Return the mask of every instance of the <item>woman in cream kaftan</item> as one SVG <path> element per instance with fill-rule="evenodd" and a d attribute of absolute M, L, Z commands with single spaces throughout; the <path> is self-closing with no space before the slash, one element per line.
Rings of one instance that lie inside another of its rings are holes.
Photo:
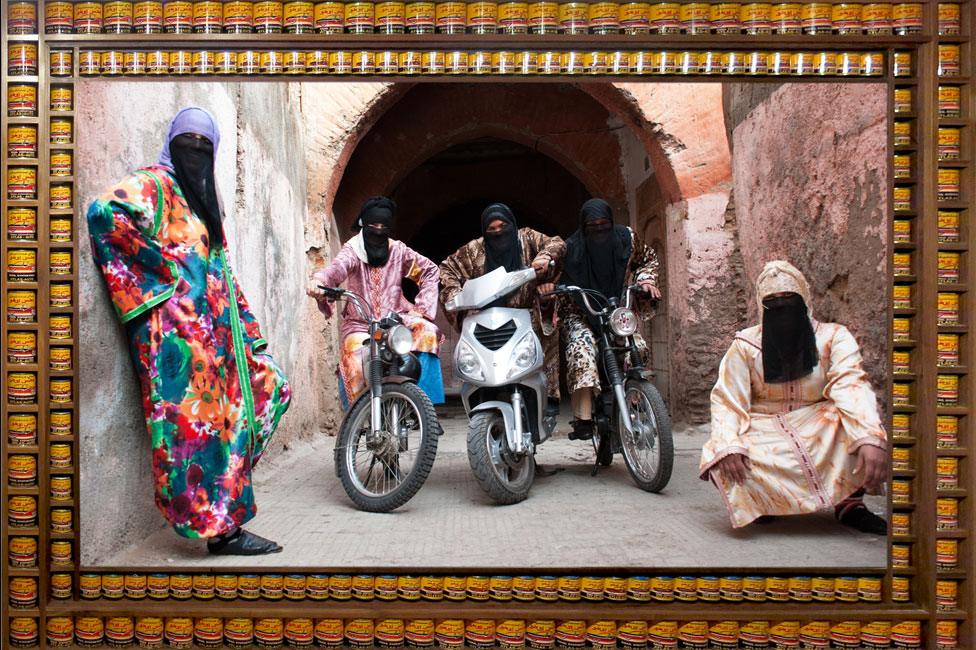
<path fill-rule="evenodd" d="M 809 290 L 801 273 L 786 262 L 769 262 L 756 284 L 761 309 L 767 310 L 783 296 L 801 306 L 804 321 L 810 323 L 787 342 L 787 347 L 801 340 L 792 375 L 787 361 L 777 362 L 763 358 L 764 347 L 773 346 L 769 331 L 764 338 L 763 324 L 739 332 L 721 363 L 718 378 L 711 394 L 711 437 L 704 446 L 700 466 L 700 478 L 713 481 L 725 501 L 733 527 L 742 527 L 761 517 L 834 510 L 841 522 L 880 534 L 885 522 L 867 511 L 860 499 L 864 488 L 878 490 L 886 472 L 886 436 L 879 417 L 876 398 L 863 369 L 858 344 L 844 325 L 818 322 L 808 316 Z M 802 360 L 804 331 L 810 334 L 806 363 Z M 768 311 L 764 311 L 764 322 L 768 328 L 774 326 L 767 320 Z M 773 372 L 782 375 L 774 378 L 766 379 Z"/>

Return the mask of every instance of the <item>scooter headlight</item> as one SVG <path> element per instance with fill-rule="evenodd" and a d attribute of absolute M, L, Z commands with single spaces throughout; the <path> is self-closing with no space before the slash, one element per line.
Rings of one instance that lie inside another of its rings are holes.
<path fill-rule="evenodd" d="M 616 336 L 625 337 L 633 335 L 637 329 L 637 317 L 631 309 L 623 307 L 619 307 L 612 312 L 609 318 L 609 324 L 612 331 Z"/>
<path fill-rule="evenodd" d="M 536 341 L 533 333 L 529 332 L 520 339 L 513 351 L 511 357 L 511 368 L 508 374 L 509 378 L 513 376 L 524 372 L 533 366 L 537 362 L 538 354 Z"/>
<path fill-rule="evenodd" d="M 463 341 L 458 343 L 456 357 L 458 370 L 462 375 L 475 380 L 484 380 L 484 374 L 480 360 L 468 344 Z"/>
<path fill-rule="evenodd" d="M 395 325 L 387 331 L 387 344 L 392 351 L 400 356 L 410 352 L 413 344 L 411 331 L 406 327 L 402 325 Z"/>

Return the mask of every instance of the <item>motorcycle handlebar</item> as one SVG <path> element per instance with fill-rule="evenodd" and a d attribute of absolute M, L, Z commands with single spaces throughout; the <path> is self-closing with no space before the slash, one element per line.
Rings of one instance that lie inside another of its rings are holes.
<path fill-rule="evenodd" d="M 367 322 L 375 320 L 371 312 L 364 299 L 354 292 L 337 287 L 332 288 L 319 285 L 319 289 L 323 291 L 327 298 L 334 301 L 345 299 L 354 305 L 362 318 Z"/>

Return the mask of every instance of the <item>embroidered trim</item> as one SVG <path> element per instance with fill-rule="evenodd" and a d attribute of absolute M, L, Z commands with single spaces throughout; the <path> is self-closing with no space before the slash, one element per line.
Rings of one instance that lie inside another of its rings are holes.
<path fill-rule="evenodd" d="M 787 422 L 783 415 L 776 415 L 775 420 L 778 428 L 782 432 L 792 445 L 795 455 L 808 482 L 810 488 L 820 503 L 822 509 L 829 509 L 831 505 L 820 477 L 812 460 L 793 429 Z"/>

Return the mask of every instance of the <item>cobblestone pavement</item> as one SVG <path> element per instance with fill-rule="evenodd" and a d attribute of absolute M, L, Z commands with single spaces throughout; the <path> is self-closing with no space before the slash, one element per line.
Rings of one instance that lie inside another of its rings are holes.
<path fill-rule="evenodd" d="M 444 428 L 432 474 L 418 494 L 397 512 L 386 514 L 361 513 L 352 506 L 333 471 L 332 449 L 335 438 L 322 436 L 317 442 L 294 448 L 258 466 L 256 487 L 259 514 L 246 528 L 282 543 L 284 552 L 259 558 L 209 557 L 202 542 L 179 538 L 167 527 L 104 563 L 109 566 L 154 567 L 329 567 L 373 570 L 415 567 L 546 568 L 579 571 L 585 568 L 675 569 L 705 567 L 741 570 L 753 567 L 883 567 L 886 562 L 886 540 L 837 526 L 831 514 L 789 517 L 770 524 L 732 531 L 722 501 L 712 486 L 696 478 L 699 454 L 708 429 L 699 428 L 675 433 L 676 453 L 673 478 L 662 494 L 647 494 L 635 487 L 619 455 L 612 466 L 591 477 L 593 453 L 589 442 L 569 441 L 563 432 L 542 445 L 536 459 L 553 475 L 538 477 L 526 502 L 505 508 L 493 505 L 474 480 L 465 451 L 466 417 L 458 407 L 441 409 Z M 876 510 L 883 507 L 881 500 L 870 504 Z M 564 419 L 558 431 L 569 431 Z"/>

